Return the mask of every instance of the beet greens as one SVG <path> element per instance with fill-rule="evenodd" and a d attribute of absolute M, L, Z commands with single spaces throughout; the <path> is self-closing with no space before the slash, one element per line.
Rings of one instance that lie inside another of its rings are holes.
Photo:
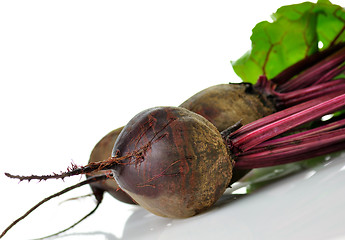
<path fill-rule="evenodd" d="M 259 75 L 265 75 L 269 79 L 275 79 L 275 82 L 287 81 L 296 75 L 296 72 L 290 72 L 289 67 L 306 58 L 320 51 L 331 49 L 336 45 L 344 43 L 345 37 L 345 11 L 343 7 L 333 4 L 327 0 L 320 0 L 316 3 L 307 2 L 280 7 L 272 16 L 273 22 L 264 21 L 259 23 L 253 28 L 251 37 L 252 45 L 252 49 L 236 61 L 232 62 L 234 70 L 245 82 L 255 83 Z M 299 69 L 299 68 L 308 67 L 307 63 L 292 67 Z M 313 65 L 312 58 L 306 61 Z"/>

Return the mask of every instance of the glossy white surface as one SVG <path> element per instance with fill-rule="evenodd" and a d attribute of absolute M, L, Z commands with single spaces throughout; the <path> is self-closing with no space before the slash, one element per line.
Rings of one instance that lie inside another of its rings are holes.
<path fill-rule="evenodd" d="M 146 108 L 161 105 L 178 105 L 200 90 L 212 85 L 239 80 L 232 71 L 229 61 L 236 59 L 249 49 L 251 30 L 257 22 L 265 19 L 281 5 L 294 3 L 302 1 L 275 0 L 249 1 L 174 1 L 173 5 L 166 1 L 74 1 L 70 0 L 52 1 L 20 1 L 2 0 L 0 4 L 0 100 L 1 104 L 0 149 L 0 231 L 43 198 L 79 181 L 79 177 L 58 181 L 22 183 L 6 178 L 2 173 L 7 172 L 18 174 L 45 174 L 66 169 L 72 160 L 79 165 L 85 164 L 94 145 L 108 132 L 124 124 L 138 112 Z M 107 195 L 97 212 L 75 228 L 56 238 L 66 240 L 173 239 L 345 239 L 345 157 L 343 153 L 328 162 L 272 183 L 248 195 L 240 197 L 227 192 L 217 205 L 204 214 L 183 220 L 166 219 L 152 215 L 142 208 L 120 203 Z M 90 193 L 90 188 L 84 187 L 43 205 L 7 233 L 3 240 L 30 239 L 47 235 L 67 227 L 83 216 L 94 207 L 94 201 L 89 198 L 58 204 L 66 199 Z M 272 178 L 271 174 L 264 174 L 260 178 Z M 236 190 L 242 194 L 244 188 Z M 242 188 L 250 183 L 242 183 Z M 334 1 L 343 4 L 343 0 Z"/>

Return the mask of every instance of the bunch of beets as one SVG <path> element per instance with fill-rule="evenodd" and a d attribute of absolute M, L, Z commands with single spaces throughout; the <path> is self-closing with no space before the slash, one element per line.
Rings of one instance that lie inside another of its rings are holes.
<path fill-rule="evenodd" d="M 345 116 L 342 111 L 345 107 L 345 79 L 341 77 L 345 70 L 345 44 L 339 44 L 314 54 L 289 67 L 274 78 L 269 80 L 264 76 L 260 76 L 256 84 L 243 83 L 215 85 L 196 94 L 177 107 L 155 107 L 142 111 L 132 118 L 126 126 L 114 130 L 101 139 L 92 151 L 89 163 L 82 167 L 73 166 L 61 174 L 21 176 L 5 173 L 8 177 L 24 180 L 44 180 L 52 178 L 57 179 L 82 174 L 87 175 L 87 180 L 53 195 L 39 203 L 24 216 L 13 223 L 2 233 L 1 237 L 14 225 L 41 204 L 52 198 L 82 185 L 89 184 L 98 202 L 95 211 L 101 202 L 105 191 L 125 203 L 138 204 L 156 215 L 172 218 L 185 218 L 193 216 L 207 209 L 217 201 L 231 184 L 237 181 L 252 169 L 294 162 L 338 151 L 345 149 Z M 322 116 L 333 114 L 329 120 L 321 121 Z"/>

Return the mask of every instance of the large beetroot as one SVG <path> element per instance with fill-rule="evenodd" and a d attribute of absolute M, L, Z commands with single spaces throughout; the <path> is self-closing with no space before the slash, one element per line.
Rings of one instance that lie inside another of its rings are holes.
<path fill-rule="evenodd" d="M 114 146 L 113 157 L 117 158 L 130 154 L 132 155 L 113 167 L 115 178 L 122 189 L 128 193 L 137 203 L 154 213 L 161 216 L 180 218 L 192 216 L 214 204 L 223 193 L 230 182 L 232 170 L 232 161 L 228 153 L 222 137 L 216 127 L 201 116 L 182 108 L 166 107 L 159 107 L 146 110 L 138 114 L 128 123 L 119 136 Z"/>

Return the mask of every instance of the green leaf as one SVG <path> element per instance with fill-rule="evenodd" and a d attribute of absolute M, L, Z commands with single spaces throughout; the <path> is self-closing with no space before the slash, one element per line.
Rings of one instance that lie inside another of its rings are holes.
<path fill-rule="evenodd" d="M 319 0 L 316 4 L 309 2 L 280 7 L 272 16 L 273 22 L 264 21 L 259 23 L 253 28 L 251 37 L 252 45 L 252 49 L 236 61 L 232 63 L 233 68 L 237 75 L 241 77 L 243 81 L 248 82 L 255 83 L 260 75 L 266 75 L 269 80 L 286 68 L 314 53 L 319 51 L 319 42 L 323 42 L 323 48 L 326 48 L 337 43 L 345 41 L 345 10 L 339 6 L 331 4 L 328 0 Z"/>
<path fill-rule="evenodd" d="M 323 43 L 323 49 L 341 42 L 345 42 L 345 10 L 341 7 L 337 5 L 333 5 L 327 0 L 319 0 L 317 8 L 315 10 L 316 13 L 319 13 L 318 18 L 317 30 L 318 36 L 319 41 Z"/>

